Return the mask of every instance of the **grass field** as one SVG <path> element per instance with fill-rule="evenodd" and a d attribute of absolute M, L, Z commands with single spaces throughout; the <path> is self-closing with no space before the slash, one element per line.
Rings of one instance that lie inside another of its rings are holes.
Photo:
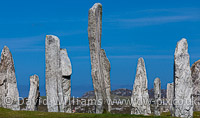
<path fill-rule="evenodd" d="M 51 113 L 45 112 L 33 111 L 35 112 L 29 111 L 13 111 L 8 109 L 0 108 L 0 118 L 97 118 L 95 117 L 100 118 L 169 118 L 171 117 L 169 113 L 164 113 L 160 116 L 157 117 L 153 116 L 146 116 L 138 115 L 122 114 L 95 114 L 79 113 L 72 114 L 62 113 Z M 200 118 L 200 112 L 195 112 L 194 114 L 194 118 Z"/>

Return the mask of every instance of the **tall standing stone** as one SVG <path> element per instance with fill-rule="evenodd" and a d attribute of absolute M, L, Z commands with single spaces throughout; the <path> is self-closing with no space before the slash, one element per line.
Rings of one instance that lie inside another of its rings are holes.
<path fill-rule="evenodd" d="M 17 83 L 15 73 L 14 63 L 12 55 L 8 47 L 6 46 L 4 46 L 4 47 L 1 54 L 0 72 L 0 106 L 6 108 L 8 108 L 14 110 L 20 110 L 19 101 L 19 95 L 17 87 Z"/>
<path fill-rule="evenodd" d="M 200 60 L 197 61 L 193 64 L 191 68 L 191 72 L 193 84 L 193 99 L 194 103 L 193 101 L 194 105 L 194 111 L 200 111 Z"/>
<path fill-rule="evenodd" d="M 174 92 L 174 84 L 172 83 L 168 83 L 167 86 L 167 104 L 168 102 L 167 106 L 168 104 L 168 109 L 173 116 L 174 112 L 173 106 Z"/>
<path fill-rule="evenodd" d="M 61 61 L 62 77 L 62 78 L 63 94 L 65 106 L 64 107 L 64 111 L 67 113 L 71 113 L 71 105 L 70 101 L 71 95 L 71 79 L 72 69 L 71 62 L 68 56 L 67 51 L 66 49 L 61 49 L 60 52 Z"/>
<path fill-rule="evenodd" d="M 104 77 L 104 88 L 102 88 L 103 90 L 104 96 L 103 94 L 104 100 L 103 99 L 104 103 L 104 107 L 106 107 L 105 109 L 109 111 L 107 112 L 111 112 L 111 104 L 107 104 L 107 101 L 111 100 L 111 93 L 110 78 L 110 72 L 111 68 L 110 63 L 107 57 L 106 56 L 105 50 L 103 49 L 101 49 L 101 57 L 102 69 Z"/>
<path fill-rule="evenodd" d="M 103 111 L 110 111 L 111 107 L 112 106 L 109 106 L 105 100 L 110 98 L 110 65 L 105 65 L 109 63 L 107 58 L 105 55 L 104 51 L 101 51 L 101 41 L 102 23 L 102 5 L 99 3 L 95 3 L 92 8 L 90 8 L 89 12 L 88 31 L 89 46 L 90 48 L 91 66 L 92 70 L 91 71 L 93 82 L 94 89 L 97 103 L 98 103 L 96 106 L 96 113 L 103 113 Z"/>
<path fill-rule="evenodd" d="M 51 35 L 47 35 L 46 38 L 45 45 L 45 49 L 46 67 L 46 86 L 47 104 L 48 112 L 64 112 L 64 107 L 63 102 L 64 102 L 63 98 L 62 81 L 62 77 L 60 57 L 60 41 L 58 38 L 58 37 Z"/>
<path fill-rule="evenodd" d="M 147 78 L 145 64 L 143 58 L 140 58 L 138 59 L 137 70 L 134 83 L 132 94 L 131 100 L 132 104 L 131 114 L 137 114 L 150 115 L 151 113 L 149 99 L 148 89 L 147 85 L 148 81 L 147 83 Z"/>
<path fill-rule="evenodd" d="M 36 75 L 34 75 L 30 77 L 30 89 L 29 93 L 27 107 L 25 108 L 29 111 L 36 111 L 38 108 L 39 99 L 40 95 L 39 88 L 39 77 Z"/>
<path fill-rule="evenodd" d="M 174 105 L 174 111 L 175 109 L 174 116 L 177 117 L 193 117 L 193 112 L 192 95 L 193 87 L 192 82 L 190 66 L 190 58 L 188 52 L 188 47 L 187 40 L 183 38 L 183 39 L 178 42 L 176 48 L 174 56 L 174 79 L 175 95 L 174 100 L 176 101 Z"/>
<path fill-rule="evenodd" d="M 161 112 L 161 104 L 159 103 L 163 102 L 161 100 L 161 82 L 159 78 L 156 78 L 154 81 L 154 102 L 155 100 L 154 109 L 154 115 L 159 116 L 160 116 Z"/>

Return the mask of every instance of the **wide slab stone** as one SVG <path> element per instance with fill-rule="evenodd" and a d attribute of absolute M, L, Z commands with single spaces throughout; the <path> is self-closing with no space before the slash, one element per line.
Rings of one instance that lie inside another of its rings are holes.
<path fill-rule="evenodd" d="M 131 114 L 135 114 L 150 115 L 151 113 L 149 101 L 149 97 L 147 84 L 148 82 L 147 83 L 147 78 L 145 64 L 143 58 L 139 58 L 138 61 L 136 74 L 134 83 L 133 88 L 131 99 L 132 105 Z"/>
<path fill-rule="evenodd" d="M 62 104 L 64 100 L 63 99 L 62 80 L 61 64 L 60 59 L 60 42 L 59 38 L 53 35 L 47 35 L 46 37 L 45 46 L 45 50 L 46 68 L 45 76 L 46 80 L 46 86 L 47 104 L 48 112 L 64 112 L 64 108 L 63 104 Z"/>
<path fill-rule="evenodd" d="M 15 110 L 20 110 L 19 101 L 19 94 L 17 86 L 17 83 L 15 73 L 14 63 L 12 55 L 8 47 L 6 46 L 4 46 L 4 47 L 1 54 L 0 72 L 0 105 L 1 107 L 10 109 Z"/>
<path fill-rule="evenodd" d="M 174 79 L 175 95 L 174 100 L 176 101 L 174 105 L 174 116 L 179 117 L 186 117 L 188 118 L 193 117 L 193 110 L 192 97 L 193 87 L 191 74 L 190 65 L 190 58 L 188 52 L 188 47 L 187 40 L 183 38 L 183 39 L 178 42 L 176 48 L 174 56 Z"/>

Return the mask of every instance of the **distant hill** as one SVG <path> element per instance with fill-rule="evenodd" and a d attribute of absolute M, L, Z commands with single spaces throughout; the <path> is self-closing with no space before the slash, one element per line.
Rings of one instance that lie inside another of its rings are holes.
<path fill-rule="evenodd" d="M 166 98 L 166 91 L 167 93 L 166 89 L 161 89 L 161 98 Z M 154 91 L 155 90 L 151 89 L 148 91 L 149 95 L 150 98 L 154 98 Z"/>
<path fill-rule="evenodd" d="M 132 94 L 132 90 L 130 90 L 125 88 L 122 88 L 118 89 L 111 91 L 111 95 L 113 96 L 118 95 L 116 96 L 130 97 Z M 85 92 L 87 93 L 83 94 L 82 98 L 94 98 L 95 97 L 94 92 L 95 91 L 88 91 L 90 92 Z M 148 91 L 150 99 L 153 99 L 154 93 L 154 91 L 155 90 L 152 89 L 148 90 Z M 161 89 L 161 96 L 162 98 L 166 98 L 166 89 Z"/>
<path fill-rule="evenodd" d="M 118 89 L 111 91 L 111 98 L 112 100 L 117 99 L 117 100 L 122 99 L 120 100 L 124 99 L 127 100 L 127 101 L 131 99 L 132 92 L 133 91 L 125 88 L 121 88 L 119 89 Z M 95 105 L 89 105 L 73 104 L 73 98 L 71 98 L 72 110 L 75 110 L 77 114 L 78 113 L 95 113 Z M 113 104 L 112 107 L 112 113 L 129 114 L 130 114 L 131 110 L 131 108 L 130 104 Z M 93 99 L 95 98 L 94 91 L 88 91 L 90 92 L 86 92 L 81 98 L 75 98 L 75 102 L 77 100 L 82 101 L 80 100 L 84 98 L 87 102 L 88 99 Z M 40 104 L 38 108 L 38 112 L 39 111 L 47 112 L 47 106 L 42 104 Z M 152 89 L 150 89 L 149 92 L 150 99 L 153 99 L 154 94 L 154 90 Z M 161 94 L 162 98 L 165 98 L 166 96 L 166 91 L 167 90 L 163 89 L 161 90 L 162 96 Z M 25 110 L 26 106 L 25 104 L 24 104 L 20 106 L 21 108 L 21 110 Z M 46 97 L 45 96 L 41 96 L 41 99 L 46 99 Z M 24 100 L 26 103 L 27 99 L 27 98 L 25 98 Z M 153 108 L 152 105 L 151 108 Z"/>

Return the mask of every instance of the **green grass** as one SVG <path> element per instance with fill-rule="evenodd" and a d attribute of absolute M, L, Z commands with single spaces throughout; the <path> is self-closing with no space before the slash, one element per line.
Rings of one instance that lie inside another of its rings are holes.
<path fill-rule="evenodd" d="M 146 116 L 138 115 L 122 114 L 96 114 L 80 113 L 70 113 L 72 114 L 64 113 L 50 113 L 46 112 L 32 111 L 13 111 L 8 109 L 0 108 L 0 118 L 97 118 L 95 117 L 102 118 L 167 118 L 171 117 L 169 113 L 163 113 L 162 115 L 157 117 L 153 116 Z M 200 112 L 195 112 L 194 114 L 194 118 L 199 118 L 200 114 Z"/>

